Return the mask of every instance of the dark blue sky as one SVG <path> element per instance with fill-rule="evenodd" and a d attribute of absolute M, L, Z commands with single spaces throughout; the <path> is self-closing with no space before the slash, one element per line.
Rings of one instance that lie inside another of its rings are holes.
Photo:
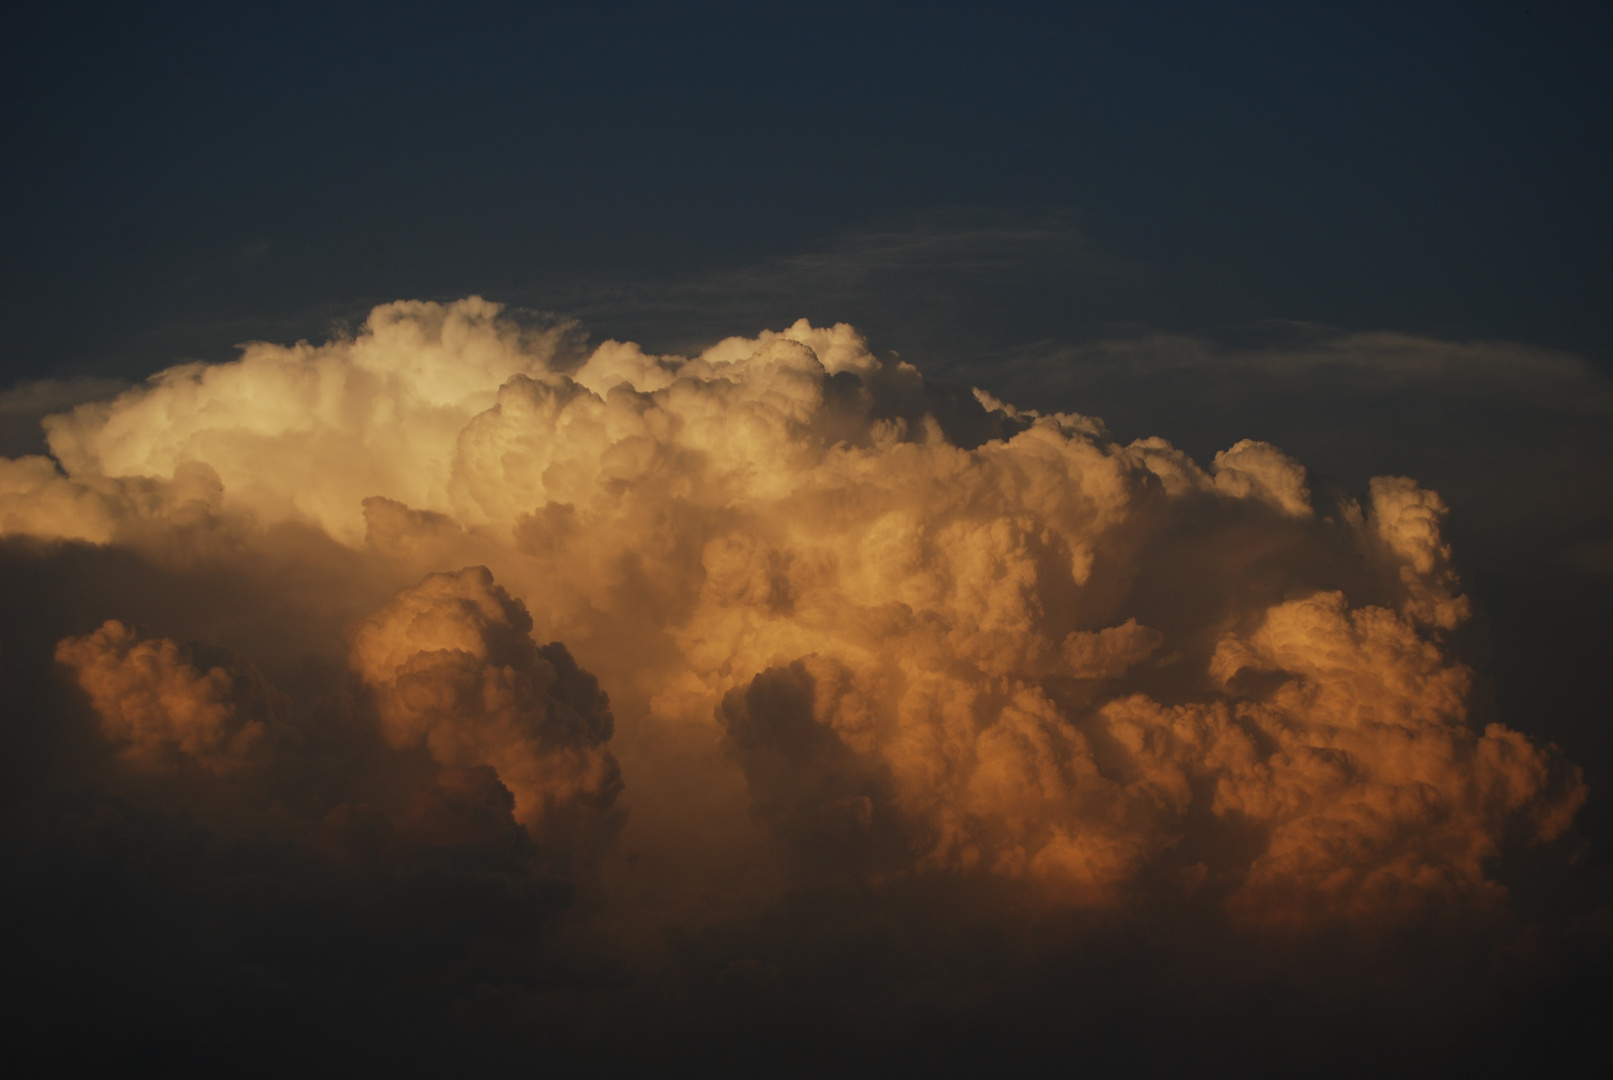
<path fill-rule="evenodd" d="M 1031 5 L 967 10 L 922 6 L 624 6 L 584 17 L 524 5 L 277 5 L 250 13 L 234 5 L 56 6 L 9 18 L 4 47 L 3 378 L 75 373 L 137 376 L 184 355 L 223 359 L 242 338 L 309 335 L 376 300 L 478 293 L 530 306 L 592 312 L 595 331 L 614 331 L 609 308 L 590 299 L 630 285 L 736 272 L 804 252 L 847 251 L 866 233 L 930 235 L 991 224 L 1075 242 L 1083 266 L 1121 267 L 1106 290 L 1035 242 L 992 259 L 1000 274 L 949 285 L 947 315 L 986 344 L 1089 337 L 1116 323 L 1200 332 L 1270 318 L 1468 338 L 1501 337 L 1576 349 L 1606 367 L 1612 359 L 1613 82 L 1607 9 L 1565 5 Z M 879 307 L 911 290 L 895 278 L 856 304 L 883 347 L 916 347 Z M 837 318 L 831 304 L 803 292 L 791 313 Z"/>

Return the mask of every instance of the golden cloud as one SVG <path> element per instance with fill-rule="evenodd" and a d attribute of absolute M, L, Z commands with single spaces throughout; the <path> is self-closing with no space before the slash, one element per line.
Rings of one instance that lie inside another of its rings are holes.
<path fill-rule="evenodd" d="M 1405 477 L 1373 478 L 1365 501 L 1314 495 L 1304 467 L 1272 445 L 1244 439 L 1202 467 L 1159 437 L 1121 445 L 1093 418 L 1015 408 L 977 391 L 978 410 L 943 429 L 915 368 L 875 357 L 847 325 L 726 339 L 695 357 L 658 356 L 608 341 L 576 366 L 563 359 L 557 334 L 524 334 L 485 301 L 380 306 L 358 336 L 318 346 L 252 344 L 233 364 L 173 368 L 118 396 L 47 420 L 51 458 L 0 461 L 0 530 L 60 543 L 149 545 L 202 523 L 249 539 L 286 524 L 322 533 L 392 584 L 351 632 L 350 660 L 386 743 L 456 771 L 490 767 L 533 836 L 604 835 L 619 789 L 632 804 L 635 775 L 611 753 L 614 700 L 626 737 L 681 732 L 738 786 L 790 872 L 879 882 L 928 873 L 1016 881 L 1066 904 L 1107 905 L 1163 879 L 1219 889 L 1227 910 L 1251 926 L 1375 925 L 1504 900 L 1485 868 L 1508 835 L 1547 840 L 1564 830 L 1586 793 L 1577 769 L 1515 731 L 1472 722 L 1473 678 L 1447 641 L 1470 614 L 1442 536 L 1442 500 Z M 176 646 L 110 624 L 58 647 L 100 716 L 105 736 L 142 761 L 164 746 L 220 773 L 250 758 L 264 722 L 241 710 L 227 673 L 193 666 Z M 634 813 L 677 817 L 680 806 L 633 804 Z"/>

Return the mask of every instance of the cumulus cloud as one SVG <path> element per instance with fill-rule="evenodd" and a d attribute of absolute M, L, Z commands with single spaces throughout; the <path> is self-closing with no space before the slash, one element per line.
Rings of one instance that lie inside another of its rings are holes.
<path fill-rule="evenodd" d="M 362 536 L 362 500 L 380 493 L 429 510 L 445 505 L 454 443 L 464 425 L 491 403 L 494 392 L 509 376 L 542 370 L 556 353 L 563 331 L 532 334 L 497 320 L 498 306 L 474 299 L 450 305 L 396 303 L 375 309 L 358 337 L 317 346 L 248 345 L 238 361 L 221 365 L 192 364 L 168 369 L 109 401 L 91 402 L 44 420 L 51 455 L 85 488 L 94 490 L 113 512 L 132 512 L 138 479 L 171 477 L 188 463 L 205 462 L 237 503 L 271 519 L 296 518 L 314 521 L 340 539 Z"/>
<path fill-rule="evenodd" d="M 963 357 L 944 370 L 944 377 L 978 382 L 1002 398 L 1043 402 L 1053 409 L 1077 404 L 1099 413 L 1126 437 L 1162 433 L 1204 459 L 1231 441 L 1253 436 L 1277 444 L 1322 476 L 1412 475 L 1459 509 L 1470 525 L 1458 555 L 1502 557 L 1500 552 L 1474 552 L 1475 541 L 1502 545 L 1508 552 L 1550 557 L 1553 546 L 1607 540 L 1606 506 L 1613 488 L 1613 443 L 1608 436 L 1613 409 L 1613 382 L 1593 361 L 1568 353 L 1508 340 L 1455 342 L 1395 333 L 1348 333 L 1312 324 L 1272 323 L 1232 330 L 1218 338 L 1149 333 L 1098 338 L 1078 345 L 1036 341 L 986 364 Z"/>
<path fill-rule="evenodd" d="M 40 422 L 44 417 L 66 411 L 81 403 L 109 399 L 126 388 L 126 384 L 116 380 L 97 378 L 79 378 L 71 380 L 48 379 L 27 381 L 0 392 L 0 455 L 15 457 L 37 454 L 44 446 Z"/>
<path fill-rule="evenodd" d="M 1300 921 L 1319 909 L 1370 918 L 1494 895 L 1484 869 L 1515 820 L 1537 839 L 1551 839 L 1567 827 L 1586 795 L 1578 770 L 1497 723 L 1475 732 L 1466 715 L 1472 675 L 1418 635 L 1412 621 L 1378 607 L 1350 609 L 1344 595 L 1333 591 L 1272 607 L 1253 635 L 1223 638 L 1211 660 L 1210 673 L 1230 687 L 1246 675 L 1278 675 L 1281 681 L 1263 693 L 1241 696 L 1234 709 L 1246 732 L 1274 748 L 1269 754 L 1227 752 L 1230 767 L 1218 780 L 1213 802 L 1216 812 L 1259 822 L 1269 831 L 1267 843 L 1232 902 L 1239 910 L 1264 918 Z"/>
<path fill-rule="evenodd" d="M 317 347 L 253 345 L 233 364 L 173 369 L 120 396 L 46 421 L 54 457 L 8 461 L 7 530 L 98 543 L 195 514 L 311 524 L 399 573 L 428 572 L 356 628 L 351 655 L 392 748 L 422 747 L 446 768 L 493 767 L 529 828 L 609 810 L 625 780 L 606 745 L 614 726 L 604 693 L 562 644 L 535 645 L 533 612 L 638 701 L 643 725 L 715 725 L 742 769 L 755 816 L 820 872 L 989 874 L 1041 884 L 1070 903 L 1112 903 L 1162 859 L 1204 868 L 1238 911 L 1269 920 L 1396 918 L 1431 905 L 1498 901 L 1483 867 L 1512 829 L 1558 834 L 1584 795 L 1574 770 L 1512 731 L 1470 725 L 1471 674 L 1441 643 L 1469 614 L 1442 535 L 1442 500 L 1403 476 L 1373 479 L 1364 504 L 1342 494 L 1318 506 L 1302 465 L 1272 445 L 1245 438 L 1203 468 L 1158 436 L 1120 445 L 1096 419 L 1012 407 L 980 391 L 964 423 L 940 424 L 912 367 L 878 359 L 847 325 L 726 339 L 691 359 L 607 341 L 571 371 L 557 363 L 556 338 L 521 336 L 485 301 L 379 307 L 359 336 Z M 111 625 L 61 646 L 105 720 L 132 747 L 159 741 L 223 769 L 258 731 L 224 704 L 228 681 L 184 665 L 170 645 L 135 646 Z M 1200 814 L 1263 838 L 1236 859 L 1193 856 L 1186 823 Z M 631 655 L 612 646 L 634 624 Z"/>
<path fill-rule="evenodd" d="M 88 697 L 99 720 L 101 733 L 126 759 L 143 769 L 164 770 L 186 760 L 219 777 L 237 773 L 268 760 L 280 725 L 275 692 L 247 665 L 200 667 L 188 651 L 169 639 L 144 636 L 117 620 L 110 620 L 89 635 L 64 639 L 56 645 L 55 658 L 72 670 L 75 681 Z"/>
<path fill-rule="evenodd" d="M 400 594 L 357 628 L 352 655 L 353 666 L 375 694 L 384 738 L 394 748 L 426 747 L 437 762 L 457 769 L 486 768 L 514 793 L 512 811 L 536 830 L 561 831 L 599 825 L 574 819 L 606 816 L 621 787 L 620 769 L 606 746 L 615 726 L 607 698 L 592 675 L 581 669 L 561 642 L 537 647 L 530 636 L 532 622 L 523 605 L 495 583 L 485 566 L 435 574 Z"/>
<path fill-rule="evenodd" d="M 728 338 L 693 356 L 664 356 L 613 340 L 573 356 L 559 332 L 527 333 L 477 300 L 381 306 L 359 334 L 317 346 L 250 345 L 232 364 L 181 367 L 46 421 L 51 455 L 0 460 L 0 526 L 18 559 L 111 567 L 48 645 L 122 766 L 150 778 L 271 776 L 252 789 L 254 819 L 284 830 L 308 881 L 410 927 L 416 890 L 447 889 L 472 922 L 499 910 L 548 926 L 576 887 L 616 940 L 649 950 L 629 924 L 679 911 L 716 926 L 810 889 L 869 896 L 968 895 L 1044 912 L 1112 913 L 1196 903 L 1250 941 L 1339 929 L 1368 937 L 1457 915 L 1503 918 L 1509 900 L 1496 866 L 1518 847 L 1548 843 L 1569 829 L 1587 793 L 1580 771 L 1554 748 L 1498 722 L 1461 647 L 1472 616 L 1445 532 L 1446 502 L 1409 477 L 1380 475 L 1353 493 L 1257 438 L 1198 460 L 1159 435 L 1122 442 L 1096 417 L 1011 405 L 986 392 L 947 396 L 843 324 Z M 189 640 L 249 635 L 209 604 L 216 582 L 256 580 L 257 622 L 281 627 L 262 670 Z M 164 607 L 141 593 L 140 568 L 157 567 L 187 598 Z M 467 922 L 446 954 L 470 965 L 476 931 Z M 522 957 L 550 948 L 511 930 Z"/>
<path fill-rule="evenodd" d="M 567 633 L 640 703 L 640 725 L 714 725 L 739 763 L 756 817 L 822 872 L 988 874 L 1040 883 L 1071 903 L 1114 903 L 1150 865 L 1190 854 L 1189 821 L 1202 814 L 1264 838 L 1236 859 L 1188 859 L 1221 884 L 1231 908 L 1261 919 L 1377 919 L 1444 903 L 1496 903 L 1484 866 L 1510 829 L 1552 838 L 1583 799 L 1578 774 L 1515 732 L 1469 725 L 1470 674 L 1439 642 L 1469 616 L 1440 528 L 1445 503 L 1404 476 L 1373 479 L 1364 505 L 1343 494 L 1318 507 L 1304 466 L 1267 443 L 1244 439 L 1203 467 L 1157 436 L 1122 446 L 1090 417 L 1014 408 L 981 391 L 966 431 L 936 421 L 915 368 L 871 355 L 855 329 L 804 324 L 678 358 L 608 341 L 569 372 L 556 363 L 556 337 L 521 335 L 483 301 L 378 307 L 360 336 L 317 347 L 253 345 L 234 364 L 168 370 L 133 391 L 46 421 L 54 457 L 6 461 L 6 530 L 110 544 L 133 526 L 176 527 L 186 514 L 309 523 L 401 574 L 428 573 L 357 626 L 351 653 L 390 747 L 423 749 L 445 768 L 493 767 L 531 830 L 606 815 L 625 778 L 605 745 L 614 727 L 604 693 L 561 644 L 536 646 L 533 620 Z M 169 745 L 217 772 L 244 757 L 260 730 L 229 702 L 229 676 L 185 665 L 171 642 L 139 645 L 111 623 L 60 648 L 126 753 Z M 612 647 L 633 632 L 638 655 Z"/>

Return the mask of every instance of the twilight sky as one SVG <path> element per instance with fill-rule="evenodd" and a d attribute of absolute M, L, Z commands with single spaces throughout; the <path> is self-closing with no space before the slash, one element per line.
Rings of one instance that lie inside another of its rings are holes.
<path fill-rule="evenodd" d="M 1613 215 L 1613 19 L 1594 5 L 605 6 L 593 12 L 403 4 L 39 8 L 8 26 L 0 194 L 0 839 L 28 1026 L 96 1064 L 167 1069 L 218 1059 L 273 1070 L 324 1044 L 343 1062 L 631 1070 L 677 1059 L 723 1075 L 1063 1068 L 1127 1075 L 1234 1064 L 1245 1074 L 1401 1073 L 1569 1062 L 1606 1012 L 1613 959 L 1613 733 L 1606 659 L 1613 646 Z"/>
<path fill-rule="evenodd" d="M 179 355 L 222 360 L 241 339 L 302 337 L 384 299 L 479 294 L 545 308 L 578 306 L 597 292 L 745 269 L 775 259 L 839 252 L 871 232 L 956 230 L 966 222 L 1012 222 L 1025 248 L 996 253 L 998 265 L 1055 270 L 1004 305 L 986 281 L 957 282 L 948 315 L 985 345 L 1083 337 L 1129 323 L 1194 333 L 1269 318 L 1460 339 L 1497 337 L 1577 350 L 1605 366 L 1613 355 L 1606 190 L 1613 168 L 1606 15 L 1599 5 L 1017 5 L 1006 11 L 927 5 L 608 5 L 588 16 L 531 5 L 279 4 L 242 12 L 239 5 L 43 6 L 17 17 L 7 35 L 3 247 L 9 379 L 75 373 L 137 377 Z M 892 317 L 881 347 L 909 348 L 918 333 Z M 872 311 L 901 297 L 901 278 L 863 302 Z M 806 296 L 782 315 L 835 318 Z"/>

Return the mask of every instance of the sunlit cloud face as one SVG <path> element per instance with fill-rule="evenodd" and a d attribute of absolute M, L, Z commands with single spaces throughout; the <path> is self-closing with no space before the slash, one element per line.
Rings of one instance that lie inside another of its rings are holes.
<path fill-rule="evenodd" d="M 491 767 L 514 795 L 513 816 L 547 839 L 560 840 L 573 830 L 596 831 L 621 789 L 620 769 L 606 746 L 615 725 L 606 697 L 593 676 L 580 670 L 562 643 L 538 647 L 529 636 L 531 620 L 520 603 L 495 584 L 486 568 L 476 567 L 449 574 L 433 574 L 401 593 L 357 628 L 351 664 L 374 694 L 382 737 L 393 748 L 425 747 L 437 763 L 456 768 Z"/>
<path fill-rule="evenodd" d="M 412 761 L 435 793 L 375 814 L 404 830 L 432 799 L 479 805 L 548 848 L 592 859 L 633 816 L 676 821 L 684 807 L 657 799 L 656 757 L 639 752 L 619 766 L 612 740 L 682 739 L 735 792 L 733 834 L 760 825 L 786 880 L 885 883 L 926 876 L 1010 882 L 1052 906 L 1113 906 L 1151 890 L 1207 895 L 1246 928 L 1381 927 L 1506 903 L 1488 868 L 1506 840 L 1548 841 L 1567 828 L 1586 793 L 1577 768 L 1518 732 L 1473 720 L 1474 677 L 1447 642 L 1470 616 L 1441 533 L 1443 501 L 1405 477 L 1374 478 L 1365 500 L 1313 494 L 1304 466 L 1273 446 L 1245 439 L 1202 466 L 1158 436 L 1120 446 L 1094 418 L 1021 409 L 977 391 L 978 406 L 939 424 L 914 367 L 876 358 L 848 325 L 726 339 L 693 358 L 654 356 L 614 341 L 572 358 L 560 333 L 525 333 L 474 299 L 378 307 L 358 336 L 318 346 L 252 345 L 232 364 L 173 368 L 122 394 L 47 419 L 50 457 L 0 460 L 0 529 L 37 540 L 139 550 L 184 569 L 176 550 L 243 570 L 288 529 L 325 538 L 275 571 L 288 595 L 316 588 L 315 563 L 351 560 L 368 574 L 345 610 L 347 654 L 325 658 L 355 678 L 344 708 L 378 755 Z M 124 768 L 230 777 L 296 751 L 322 721 L 241 663 L 209 667 L 164 629 L 109 621 L 62 639 L 55 648 Z M 363 800 L 335 780 L 319 812 L 351 825 Z"/>
<path fill-rule="evenodd" d="M 189 764 L 221 778 L 249 770 L 269 755 L 276 726 L 274 695 L 250 669 L 231 671 L 224 667 L 200 665 L 172 640 L 147 638 L 114 619 L 90 634 L 57 642 L 56 660 L 70 669 L 98 717 L 102 735 L 135 770 L 163 772 Z"/>

